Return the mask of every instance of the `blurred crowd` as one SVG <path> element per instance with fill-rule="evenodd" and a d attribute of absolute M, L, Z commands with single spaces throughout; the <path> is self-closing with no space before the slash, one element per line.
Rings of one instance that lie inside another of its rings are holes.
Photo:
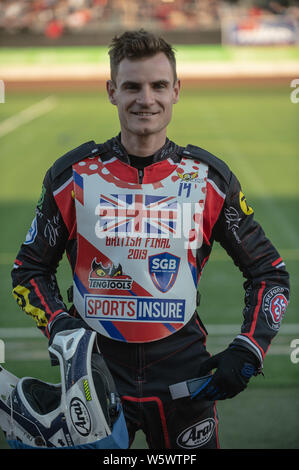
<path fill-rule="evenodd" d="M 0 32 L 15 34 L 22 32 L 26 32 L 42 34 L 50 38 L 58 38 L 64 34 L 79 33 L 95 33 L 135 28 L 140 26 L 154 30 L 174 30 L 215 29 L 219 28 L 222 16 L 234 14 L 244 15 L 290 15 L 299 21 L 299 6 L 297 1 L 287 0 L 279 0 L 275 1 L 265 0 L 128 0 L 0 0 Z"/>

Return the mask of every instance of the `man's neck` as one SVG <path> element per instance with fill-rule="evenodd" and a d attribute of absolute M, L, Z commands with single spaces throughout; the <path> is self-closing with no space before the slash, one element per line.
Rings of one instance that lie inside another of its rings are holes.
<path fill-rule="evenodd" d="M 122 131 L 121 134 L 121 142 L 123 146 L 126 150 L 128 154 L 142 157 L 146 157 L 154 154 L 161 148 L 162 148 L 166 141 L 166 134 L 160 136 L 152 135 L 140 136 L 132 135 L 128 135 Z"/>

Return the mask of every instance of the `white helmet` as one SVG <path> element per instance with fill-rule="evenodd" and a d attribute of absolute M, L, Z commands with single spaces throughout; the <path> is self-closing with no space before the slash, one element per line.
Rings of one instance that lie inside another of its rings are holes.
<path fill-rule="evenodd" d="M 82 328 L 57 333 L 49 350 L 53 354 L 58 358 L 61 372 L 61 384 L 55 384 L 47 383 L 31 377 L 18 378 L 0 366 L 0 427 L 4 431 L 8 444 L 13 448 L 86 448 L 109 449 L 123 449 L 128 448 L 128 433 L 119 396 L 112 377 L 96 344 L 96 333 Z"/>

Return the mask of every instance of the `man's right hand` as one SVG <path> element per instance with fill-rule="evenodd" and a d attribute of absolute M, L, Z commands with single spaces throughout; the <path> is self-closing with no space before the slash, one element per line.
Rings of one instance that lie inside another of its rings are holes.
<path fill-rule="evenodd" d="M 79 328 L 90 329 L 90 328 L 82 319 L 73 317 L 67 313 L 63 314 L 60 314 L 58 318 L 53 320 L 49 329 L 49 347 L 53 341 L 56 334 L 63 331 L 79 329 Z M 56 357 L 55 358 L 50 352 L 51 365 L 58 365 L 59 363 Z"/>

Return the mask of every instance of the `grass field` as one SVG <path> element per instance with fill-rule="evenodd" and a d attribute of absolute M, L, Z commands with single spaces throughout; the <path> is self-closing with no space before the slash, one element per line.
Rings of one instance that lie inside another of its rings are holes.
<path fill-rule="evenodd" d="M 248 201 L 265 231 L 280 251 L 291 274 L 291 302 L 280 333 L 274 341 L 265 362 L 264 375 L 252 380 L 247 391 L 233 399 L 219 403 L 221 448 L 269 449 L 276 448 L 290 449 L 299 448 L 299 364 L 292 363 L 290 357 L 292 340 L 299 337 L 299 320 L 298 315 L 299 299 L 298 288 L 299 280 L 298 213 L 299 193 L 298 118 L 299 104 L 291 103 L 289 86 L 226 88 L 184 89 L 180 101 L 175 107 L 173 120 L 167 135 L 181 145 L 192 143 L 207 149 L 225 160 L 240 179 Z M 31 222 L 45 172 L 60 155 L 87 140 L 103 141 L 119 132 L 116 109 L 109 104 L 104 91 L 36 92 L 7 91 L 5 104 L 0 104 L 0 146 L 1 150 L 0 169 L 1 238 L 0 267 L 1 282 L 0 311 L 0 336 L 5 342 L 5 367 L 19 376 L 34 376 L 44 380 L 58 382 L 58 370 L 49 365 L 45 340 L 36 329 L 33 322 L 16 305 L 11 295 L 10 270 L 16 254 L 26 234 Z M 211 353 L 224 349 L 238 331 L 242 320 L 243 297 L 242 276 L 220 247 L 216 246 L 201 281 L 202 300 L 200 314 L 209 332 L 207 346 Z M 63 261 L 58 273 L 63 296 L 71 281 L 67 263 Z M 142 433 L 137 434 L 133 447 L 144 448 L 146 444 Z M 0 435 L 0 449 L 8 447 Z"/>
<path fill-rule="evenodd" d="M 179 44 L 174 46 L 175 47 L 178 63 L 184 62 L 215 61 L 246 61 L 250 60 L 259 61 L 273 61 L 298 60 L 299 56 L 299 49 L 297 46 L 289 47 L 279 46 L 271 48 L 267 47 L 243 47 L 211 45 L 183 45 Z M 106 46 L 85 46 L 49 47 L 45 48 L 39 47 L 14 48 L 8 47 L 1 47 L 0 54 L 1 64 L 9 65 L 18 64 L 42 64 L 47 65 L 51 64 L 80 63 L 104 63 L 108 61 L 107 48 Z"/>

